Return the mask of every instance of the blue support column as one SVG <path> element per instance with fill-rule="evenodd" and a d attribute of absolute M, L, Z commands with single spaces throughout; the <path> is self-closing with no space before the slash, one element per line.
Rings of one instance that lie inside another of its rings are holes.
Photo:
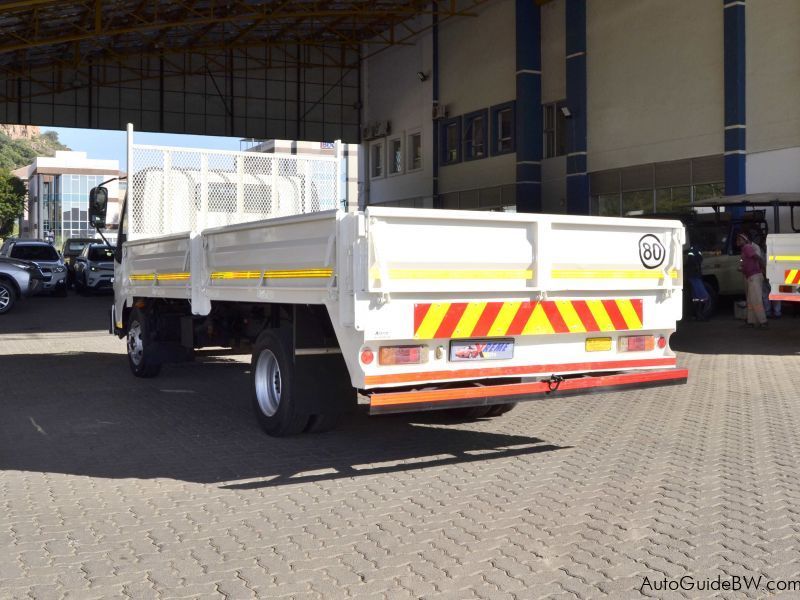
<path fill-rule="evenodd" d="M 516 166 L 516 207 L 518 212 L 533 213 L 542 211 L 541 180 L 542 139 L 541 72 L 541 47 L 540 40 L 541 26 L 539 5 L 532 0 L 516 0 Z"/>
<path fill-rule="evenodd" d="M 586 59 L 586 0 L 566 0 L 565 10 L 566 30 L 566 78 L 567 106 L 570 112 L 567 129 L 567 214 L 590 214 L 589 188 L 587 170 L 587 82 Z"/>
<path fill-rule="evenodd" d="M 746 72 L 745 37 L 745 0 L 724 0 L 724 78 L 725 130 L 725 194 L 729 195 L 746 193 L 746 102 L 745 98 Z"/>

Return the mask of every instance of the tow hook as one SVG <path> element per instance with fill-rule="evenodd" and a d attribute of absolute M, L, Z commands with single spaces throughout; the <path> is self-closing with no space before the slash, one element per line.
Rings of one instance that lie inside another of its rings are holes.
<path fill-rule="evenodd" d="M 560 385 L 564 380 L 563 376 L 556 375 L 552 375 L 549 379 L 545 380 L 545 384 L 546 382 L 548 387 L 548 392 L 553 392 L 558 390 Z"/>

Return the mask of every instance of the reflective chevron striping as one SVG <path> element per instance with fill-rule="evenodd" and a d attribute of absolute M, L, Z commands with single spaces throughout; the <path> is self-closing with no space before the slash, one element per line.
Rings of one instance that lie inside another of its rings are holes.
<path fill-rule="evenodd" d="M 607 300 L 564 300 L 533 302 L 483 302 L 414 304 L 414 339 L 433 339 L 543 335 L 563 333 L 584 333 L 633 330 L 643 329 L 643 299 L 611 299 Z"/>
<path fill-rule="evenodd" d="M 784 284 L 800 284 L 800 270 L 796 269 L 791 270 L 785 270 L 785 279 Z"/>

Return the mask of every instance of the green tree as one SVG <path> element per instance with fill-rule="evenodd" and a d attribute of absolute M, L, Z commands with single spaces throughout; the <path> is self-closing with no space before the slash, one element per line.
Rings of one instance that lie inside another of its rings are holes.
<path fill-rule="evenodd" d="M 7 171 L 0 171 L 0 237 L 4 237 L 8 235 L 12 232 L 15 220 L 23 214 L 25 198 L 26 198 L 26 188 L 24 182 L 17 177 L 12 175 Z"/>

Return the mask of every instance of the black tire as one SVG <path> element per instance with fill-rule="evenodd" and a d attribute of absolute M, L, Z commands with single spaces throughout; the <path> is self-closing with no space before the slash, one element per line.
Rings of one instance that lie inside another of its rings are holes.
<path fill-rule="evenodd" d="M 4 281 L 0 281 L 0 314 L 4 314 L 10 311 L 16 302 L 16 292 L 13 286 L 9 283 Z"/>
<path fill-rule="evenodd" d="M 512 410 L 518 403 L 508 403 L 502 404 L 492 405 L 486 415 L 486 417 L 497 417 L 502 415 Z"/>
<path fill-rule="evenodd" d="M 687 282 L 684 288 L 684 295 L 683 318 L 686 320 L 697 319 L 699 317 L 704 320 L 708 319 L 716 313 L 719 301 L 719 295 L 716 288 L 713 283 L 707 280 L 703 280 L 703 284 L 707 292 L 709 299 L 705 302 L 701 313 L 698 316 L 696 304 L 692 299 L 692 290 L 691 285 Z"/>
<path fill-rule="evenodd" d="M 719 299 L 719 295 L 715 287 L 709 281 L 704 281 L 704 286 L 709 296 L 709 300 L 706 302 L 701 315 L 702 318 L 707 319 L 714 315 L 716 313 Z"/>
<path fill-rule="evenodd" d="M 157 342 L 146 314 L 136 307 L 130 314 L 127 337 L 126 341 L 129 365 L 133 374 L 137 377 L 150 378 L 157 376 L 161 369 L 161 364 Z"/>
<path fill-rule="evenodd" d="M 251 391 L 253 408 L 257 419 L 263 430 L 271 436 L 280 437 L 300 434 L 315 423 L 310 423 L 309 417 L 293 394 L 294 382 L 294 369 L 287 350 L 274 331 L 267 330 L 260 334 L 253 348 L 251 364 Z"/>
<path fill-rule="evenodd" d="M 341 415 L 339 414 L 330 414 L 322 415 L 316 414 L 310 416 L 308 423 L 304 431 L 308 433 L 321 433 L 329 431 L 336 428 L 339 422 Z"/>

